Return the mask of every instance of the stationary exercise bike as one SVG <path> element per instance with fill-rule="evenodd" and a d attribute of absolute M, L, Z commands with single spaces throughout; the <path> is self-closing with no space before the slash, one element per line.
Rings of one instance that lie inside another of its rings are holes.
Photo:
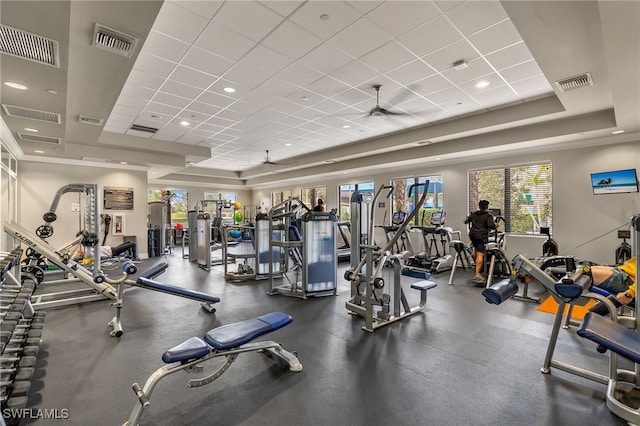
<path fill-rule="evenodd" d="M 557 256 L 559 253 L 559 247 L 556 241 L 551 237 L 550 228 L 540 226 L 540 233 L 549 237 L 543 244 L 542 251 L 542 256 L 545 257 Z"/>

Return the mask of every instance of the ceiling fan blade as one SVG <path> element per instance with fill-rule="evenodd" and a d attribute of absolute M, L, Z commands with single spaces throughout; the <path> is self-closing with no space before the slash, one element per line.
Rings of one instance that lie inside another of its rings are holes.
<path fill-rule="evenodd" d="M 415 84 L 411 84 L 405 87 L 407 88 L 398 90 L 398 94 L 393 98 L 389 101 L 389 105 L 395 105 L 400 103 L 406 99 L 410 96 L 412 92 L 415 92 L 419 85 Z"/>

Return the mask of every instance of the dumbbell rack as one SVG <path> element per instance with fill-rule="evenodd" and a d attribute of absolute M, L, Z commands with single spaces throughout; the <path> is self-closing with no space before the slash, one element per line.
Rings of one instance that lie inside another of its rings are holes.
<path fill-rule="evenodd" d="M 22 249 L 16 249 L 10 252 L 0 253 L 0 393 L 1 413 L 18 413 L 27 406 L 28 398 L 28 393 L 31 387 L 31 379 L 36 369 L 36 358 L 41 340 L 45 315 L 41 312 L 34 312 L 31 302 L 31 298 L 38 282 L 32 274 L 21 275 L 21 263 Z M 9 417 L 3 417 L 7 425 L 19 424 L 21 418 L 13 418 Z"/>

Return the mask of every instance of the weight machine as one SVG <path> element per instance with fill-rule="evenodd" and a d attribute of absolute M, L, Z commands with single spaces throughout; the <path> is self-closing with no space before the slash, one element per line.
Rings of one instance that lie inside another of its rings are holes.
<path fill-rule="evenodd" d="M 298 197 L 292 197 L 273 207 L 268 213 L 269 221 L 269 295 L 277 294 L 297 297 L 305 299 L 310 296 L 320 296 L 337 295 L 337 254 L 336 243 L 337 217 L 331 212 L 317 212 L 307 211 L 301 218 L 302 232 L 294 225 L 297 215 L 304 209 L 308 209 Z M 279 276 L 288 282 L 281 284 L 274 282 Z"/>
<path fill-rule="evenodd" d="M 412 315 L 424 309 L 427 301 L 427 291 L 437 286 L 436 282 L 424 280 L 413 283 L 411 287 L 421 292 L 420 302 L 418 306 L 410 307 L 402 287 L 403 253 L 392 255 L 391 250 L 410 223 L 418 213 L 426 198 L 429 181 L 409 186 L 408 195 L 416 187 L 424 186 L 422 197 L 415 207 L 384 247 L 380 248 L 369 241 L 369 236 L 373 235 L 375 212 L 373 208 L 384 191 L 388 191 L 385 198 L 389 198 L 394 187 L 382 185 L 372 199 L 356 191 L 351 197 L 352 252 L 351 259 L 352 267 L 345 272 L 344 278 L 351 282 L 351 297 L 345 304 L 350 314 L 365 317 L 364 331 L 372 332 L 381 327 Z M 382 270 L 392 264 L 393 278 L 391 284 L 386 286 Z M 370 212 L 368 219 L 362 212 Z M 389 287 L 389 292 L 385 292 L 385 287 Z"/>

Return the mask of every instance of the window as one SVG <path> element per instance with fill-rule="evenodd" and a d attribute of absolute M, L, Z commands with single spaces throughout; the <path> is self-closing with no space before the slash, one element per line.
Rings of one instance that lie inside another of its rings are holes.
<path fill-rule="evenodd" d="M 169 203 L 171 210 L 170 217 L 171 223 L 171 227 L 173 227 L 178 223 L 187 223 L 188 201 L 188 193 L 184 190 L 166 190 L 148 189 L 148 202 L 155 202 L 160 201 Z"/>
<path fill-rule="evenodd" d="M 302 194 L 301 201 L 311 210 L 316 204 L 318 198 L 322 199 L 326 202 L 326 187 L 322 187 L 306 188 L 302 189 Z"/>
<path fill-rule="evenodd" d="M 552 227 L 552 164 L 549 162 L 537 164 L 512 166 L 501 168 L 469 171 L 468 175 L 469 183 L 469 211 L 477 211 L 479 199 L 487 199 L 490 203 L 490 208 L 499 208 L 506 222 L 505 228 L 506 232 L 521 234 L 539 233 L 541 226 Z"/>
<path fill-rule="evenodd" d="M 364 183 L 354 184 L 340 185 L 339 190 L 339 220 L 347 222 L 351 220 L 350 212 L 351 202 L 351 197 L 356 190 L 365 193 L 375 193 L 374 182 L 362 182 Z"/>
<path fill-rule="evenodd" d="M 396 179 L 391 181 L 391 185 L 393 186 L 391 214 L 400 211 L 409 214 L 422 196 L 424 190 L 427 189 L 427 194 L 424 204 L 420 207 L 420 211 L 411 224 L 413 225 L 430 226 L 430 219 L 433 212 L 444 210 L 444 188 L 442 175 L 436 175 L 430 176 Z M 412 185 L 416 185 L 409 195 L 408 193 L 409 189 Z M 424 185 L 428 180 L 429 184 L 426 189 Z"/>
<path fill-rule="evenodd" d="M 277 205 L 290 198 L 291 196 L 291 190 L 283 190 L 285 191 L 273 192 L 271 193 L 271 197 L 272 207 Z"/>
<path fill-rule="evenodd" d="M 211 217 L 217 217 L 218 213 L 226 224 L 234 221 L 234 215 L 235 211 L 232 206 L 233 203 L 237 201 L 237 193 L 204 192 L 204 200 L 213 201 L 219 201 L 222 203 L 212 203 L 206 204 L 203 210 L 211 215 Z M 221 202 L 225 200 L 225 204 Z"/>

